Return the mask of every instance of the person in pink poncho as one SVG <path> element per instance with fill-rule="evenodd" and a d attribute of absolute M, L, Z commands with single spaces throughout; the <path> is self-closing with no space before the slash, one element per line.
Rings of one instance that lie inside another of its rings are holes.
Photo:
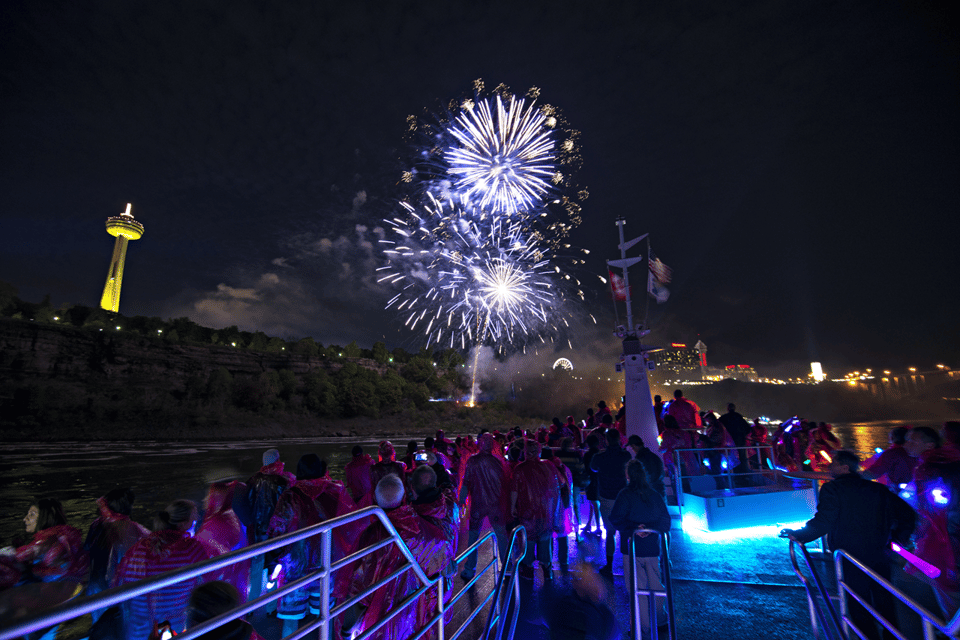
<path fill-rule="evenodd" d="M 478 540 L 484 519 L 488 521 L 497 538 L 501 559 L 506 563 L 507 541 L 506 523 L 509 495 L 510 467 L 502 457 L 495 455 L 496 441 L 490 433 L 484 433 L 478 439 L 479 452 L 469 458 L 465 466 L 463 481 L 459 495 L 459 501 L 462 508 L 466 508 L 469 499 L 469 537 L 468 546 L 472 545 Z M 465 581 L 474 578 L 477 562 L 477 554 L 473 553 L 467 559 L 461 576 Z"/>
<path fill-rule="evenodd" d="M 113 586 L 121 586 L 206 560 L 209 556 L 203 545 L 192 536 L 197 518 L 197 507 L 191 500 L 175 500 L 157 515 L 154 532 L 138 541 L 125 555 L 116 573 Z M 191 591 L 202 582 L 201 577 L 195 577 L 126 601 L 123 606 L 126 637 L 131 639 L 146 638 L 157 623 L 168 620 L 176 633 L 182 632 L 186 623 L 186 610 Z"/>
<path fill-rule="evenodd" d="M 139 540 L 151 533 L 147 528 L 131 520 L 130 516 L 135 497 L 133 492 L 128 488 L 116 488 L 97 500 L 98 516 L 90 526 L 84 545 L 90 556 L 90 577 L 86 595 L 91 595 L 107 589 L 123 557 Z"/>
<path fill-rule="evenodd" d="M 83 547 L 81 531 L 67 524 L 62 506 L 58 500 L 50 498 L 41 499 L 30 507 L 24 521 L 26 532 L 33 535 L 32 540 L 27 544 L 17 548 L 15 554 L 15 566 L 19 573 L 19 582 L 50 582 L 62 580 L 71 580 L 79 583 L 86 581 L 89 568 L 89 556 Z"/>
<path fill-rule="evenodd" d="M 428 566 L 433 546 L 428 543 L 422 520 L 411 505 L 404 503 L 406 489 L 403 482 L 398 476 L 391 474 L 381 479 L 374 491 L 376 504 L 385 511 L 391 523 L 421 566 Z M 408 571 L 391 580 L 345 612 L 342 623 L 345 632 L 359 633 L 373 626 L 417 589 L 421 585 L 413 571 Z M 395 571 L 406 563 L 406 558 L 394 544 L 370 554 L 356 564 L 350 589 L 351 595 L 358 594 Z M 412 635 L 416 626 L 416 611 L 414 606 L 409 606 L 371 637 L 377 640 L 406 638 Z M 387 531 L 379 520 L 375 520 L 365 529 L 358 542 L 358 551 L 387 539 Z"/>
<path fill-rule="evenodd" d="M 355 445 L 352 450 L 352 459 L 344 466 L 344 482 L 353 500 L 357 505 L 368 506 L 372 503 L 374 486 L 370 468 L 374 465 L 374 461 L 369 454 L 364 453 L 361 445 Z"/>
<path fill-rule="evenodd" d="M 555 466 L 551 463 L 540 459 L 541 446 L 535 441 L 527 440 L 524 447 L 524 460 L 514 468 L 511 481 L 511 516 L 527 529 L 527 551 L 520 566 L 520 577 L 527 579 L 533 579 L 533 560 L 535 556 L 544 570 L 545 579 L 552 579 L 552 536 L 562 521 L 561 482 Z"/>
<path fill-rule="evenodd" d="M 215 557 L 245 547 L 248 539 L 246 529 L 232 508 L 234 494 L 246 492 L 246 485 L 238 481 L 224 481 L 211 484 L 204 502 L 204 519 L 195 537 L 204 547 L 209 557 Z M 235 587 L 242 602 L 247 600 L 249 588 L 250 560 L 245 560 L 223 568 L 208 576 L 208 579 L 225 581 Z"/>

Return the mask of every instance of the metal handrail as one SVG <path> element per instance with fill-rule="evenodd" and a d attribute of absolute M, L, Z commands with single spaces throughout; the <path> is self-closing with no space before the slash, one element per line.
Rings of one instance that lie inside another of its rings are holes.
<path fill-rule="evenodd" d="M 648 600 L 648 618 L 651 629 L 651 634 L 654 640 L 659 640 L 659 630 L 656 621 L 656 596 L 665 597 L 667 602 L 667 613 L 668 635 L 669 640 L 677 640 L 671 573 L 670 572 L 668 534 L 657 530 L 637 528 L 630 539 L 631 582 L 630 586 L 631 604 L 631 617 L 634 640 L 641 640 L 641 625 L 639 607 L 639 596 L 646 596 Z M 664 590 L 646 589 L 639 589 L 638 584 L 638 575 L 636 561 L 636 539 L 640 533 L 650 533 L 660 536 L 660 559 L 662 570 L 662 582 L 664 586 Z"/>
<path fill-rule="evenodd" d="M 960 637 L 960 610 L 956 612 L 949 622 L 944 622 L 941 618 L 930 612 L 911 598 L 901 592 L 887 580 L 843 550 L 836 550 L 833 555 L 840 595 L 841 611 L 840 619 L 845 633 L 850 634 L 851 629 L 861 638 L 865 634 L 853 623 L 849 615 L 846 596 L 850 595 L 893 635 L 900 640 L 910 640 L 889 622 L 884 615 L 877 611 L 851 588 L 843 579 L 843 558 L 869 577 L 920 616 L 923 622 L 925 640 L 934 640 L 937 631 L 953 638 Z"/>
<path fill-rule="evenodd" d="M 94 611 L 116 605 L 138 596 L 176 584 L 315 536 L 321 535 L 323 567 L 307 575 L 188 630 L 177 637 L 190 640 L 317 580 L 322 582 L 324 591 L 319 619 L 288 636 L 283 640 L 296 640 L 317 629 L 322 629 L 321 638 L 329 638 L 333 619 L 352 605 L 400 575 L 412 570 L 422 586 L 374 627 L 365 631 L 360 639 L 368 637 L 434 586 L 438 589 L 438 613 L 425 627 L 421 635 L 437 623 L 439 640 L 443 640 L 443 623 L 444 606 L 442 576 L 428 577 L 381 508 L 368 507 L 336 518 L 191 565 L 119 587 L 111 588 L 94 595 L 70 600 L 47 610 L 36 613 L 0 630 L 0 640 L 11 640 L 39 630 L 45 629 Z M 354 597 L 330 610 L 329 595 L 332 590 L 332 574 L 336 571 L 394 543 L 405 557 L 406 564 Z M 335 562 L 331 562 L 331 530 L 370 517 L 377 517 L 388 533 L 388 538 L 351 554 Z M 458 563 L 483 543 L 496 536 L 490 533 L 456 558 Z M 511 550 L 518 535 L 515 530 Z M 523 532 L 524 550 L 527 543 Z M 489 601 L 489 596 L 480 606 Z"/>
<path fill-rule="evenodd" d="M 827 590 L 812 563 L 812 559 L 804 544 L 791 539 L 789 547 L 790 557 L 794 572 L 803 585 L 806 591 L 811 618 L 811 625 L 816 638 L 820 638 L 820 629 L 824 630 L 824 637 L 829 640 L 834 637 L 833 632 L 839 633 L 841 626 L 840 620 Z M 827 610 L 826 614 L 816 605 L 816 601 L 808 579 L 802 572 L 797 562 L 796 551 L 797 545 L 801 549 L 807 569 L 812 577 L 816 589 L 825 604 Z"/>

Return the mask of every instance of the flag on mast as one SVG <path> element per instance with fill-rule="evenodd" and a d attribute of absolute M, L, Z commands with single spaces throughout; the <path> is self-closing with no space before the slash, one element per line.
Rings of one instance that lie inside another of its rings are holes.
<path fill-rule="evenodd" d="M 651 270 L 648 274 L 648 292 L 650 296 L 656 300 L 658 304 L 662 304 L 668 300 L 670 293 L 668 289 L 660 282 L 657 279 Z"/>
<path fill-rule="evenodd" d="M 670 282 L 672 278 L 672 269 L 666 265 L 655 256 L 651 249 L 649 255 L 649 269 L 659 283 L 666 284 Z"/>
<path fill-rule="evenodd" d="M 615 274 L 612 270 L 608 270 L 612 291 L 613 297 L 615 301 L 627 301 L 627 288 L 622 277 Z"/>

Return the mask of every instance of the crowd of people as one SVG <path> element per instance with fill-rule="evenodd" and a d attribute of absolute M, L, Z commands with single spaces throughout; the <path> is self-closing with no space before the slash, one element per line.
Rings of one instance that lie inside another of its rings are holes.
<path fill-rule="evenodd" d="M 826 424 L 794 419 L 780 425 L 771 437 L 760 421 L 748 422 L 731 403 L 725 415 L 703 412 L 679 390 L 669 404 L 655 398 L 659 444 L 627 434 L 625 408 L 614 414 L 602 400 L 579 421 L 572 416 L 531 432 L 518 427 L 448 439 L 442 430 L 422 441 L 410 441 L 400 457 L 391 441 L 380 442 L 374 456 L 356 445 L 339 481 L 331 478 L 326 461 L 312 453 L 301 456 L 291 473 L 275 448 L 263 453 L 262 467 L 245 481 L 231 480 L 211 483 L 201 510 L 189 500 L 173 500 L 148 529 L 130 519 L 135 494 L 127 487 L 116 488 L 96 501 L 97 516 L 86 535 L 68 524 L 57 499 L 43 498 L 30 508 L 24 522 L 29 541 L 0 555 L 0 590 L 32 583 L 69 582 L 78 585 L 72 596 L 129 584 L 375 505 L 381 507 L 425 574 L 445 581 L 444 598 L 450 597 L 455 576 L 468 583 L 476 574 L 478 558 L 475 551 L 459 567 L 454 559 L 489 527 L 496 533 L 499 555 L 505 562 L 513 529 L 520 524 L 526 529 L 527 549 L 518 566 L 519 578 L 532 584 L 539 569 L 543 584 L 553 584 L 556 564 L 574 588 L 564 596 L 567 606 L 590 613 L 588 617 L 552 616 L 551 632 L 555 638 L 577 637 L 584 619 L 613 620 L 605 608 L 604 582 L 612 578 L 616 552 L 629 556 L 633 544 L 638 558 L 636 579 L 641 588 L 662 589 L 657 535 L 633 535 L 639 529 L 666 534 L 671 527 L 665 478 L 673 478 L 679 460 L 682 476 L 761 469 L 765 467 L 838 471 L 862 480 L 877 479 L 914 497 L 910 511 L 917 514 L 916 553 L 943 570 L 934 584 L 945 612 L 956 611 L 960 480 L 960 423 L 946 423 L 941 434 L 927 427 L 893 429 L 889 448 L 860 468 Z M 94 613 L 90 638 L 162 638 L 166 629 L 179 633 L 269 589 L 291 583 L 324 566 L 323 550 L 318 535 L 269 553 L 129 600 L 122 606 Z M 337 631 L 345 637 L 368 629 L 420 587 L 415 573 L 407 571 L 365 596 L 336 619 Z M 390 544 L 335 573 L 330 601 L 336 604 L 364 593 L 369 586 L 390 576 L 407 561 L 399 549 Z M 318 580 L 278 599 L 275 612 L 286 635 L 323 608 L 324 589 Z M 369 517 L 333 530 L 332 562 L 387 539 L 389 533 L 380 521 Z M 377 632 L 376 638 L 404 637 L 423 625 L 437 612 L 437 589 L 432 589 Z M 570 577 L 570 542 L 592 538 L 599 547 L 602 533 L 603 566 L 582 563 Z M 259 638 L 251 625 L 240 619 L 205 638 Z M 819 515 L 796 539 L 833 533 L 832 523 Z M 905 517 L 890 534 L 905 544 Z M 651 623 L 644 601 L 640 620 L 648 633 Z M 662 610 L 653 619 L 662 624 Z"/>

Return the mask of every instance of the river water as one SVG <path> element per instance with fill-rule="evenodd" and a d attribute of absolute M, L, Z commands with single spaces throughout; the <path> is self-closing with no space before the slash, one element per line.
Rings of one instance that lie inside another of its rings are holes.
<path fill-rule="evenodd" d="M 247 479 L 260 468 L 262 452 L 272 447 L 278 448 L 288 471 L 294 472 L 300 455 L 314 452 L 328 461 L 331 477 L 340 478 L 353 446 L 358 443 L 375 458 L 377 441 L 336 438 L 273 440 L 247 440 L 231 442 L 185 443 L 146 441 L 114 443 L 66 442 L 56 444 L 22 443 L 0 445 L 0 546 L 9 545 L 14 536 L 23 533 L 23 518 L 30 504 L 37 498 L 55 497 L 63 503 L 69 523 L 85 531 L 96 516 L 95 500 L 112 488 L 130 486 L 137 495 L 133 518 L 151 529 L 154 513 L 174 499 L 185 498 L 202 503 L 209 482 L 226 478 Z M 844 446 L 858 452 L 864 458 L 872 455 L 874 448 L 886 446 L 889 429 L 905 421 L 878 422 L 835 425 L 835 431 Z M 394 443 L 399 455 L 406 449 L 407 438 L 395 438 Z"/>

